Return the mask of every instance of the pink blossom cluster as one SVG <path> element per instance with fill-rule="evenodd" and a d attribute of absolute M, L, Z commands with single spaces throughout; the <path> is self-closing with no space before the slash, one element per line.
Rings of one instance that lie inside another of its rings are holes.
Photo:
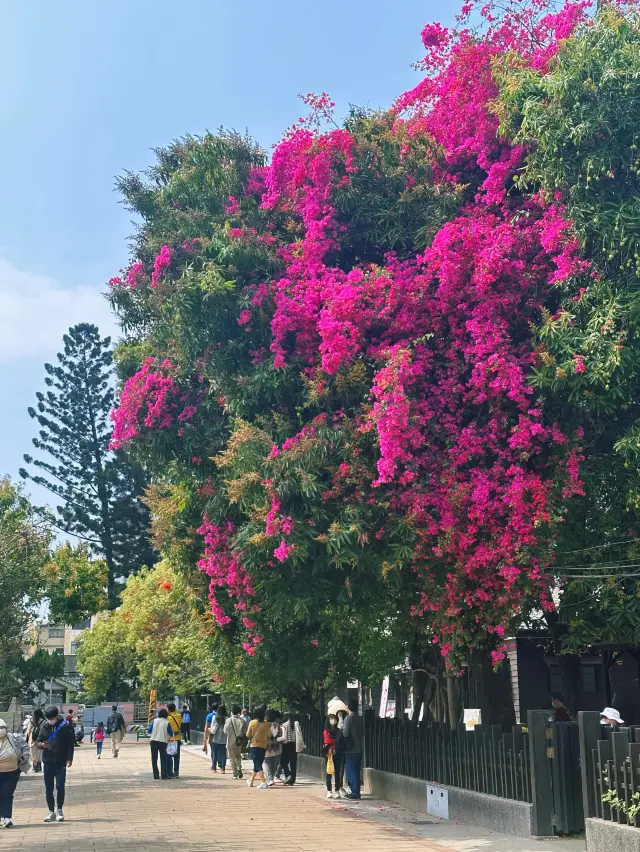
<path fill-rule="evenodd" d="M 184 428 L 184 424 L 192 420 L 197 410 L 197 405 L 189 402 L 191 394 L 182 389 L 174 377 L 174 364 L 168 359 L 164 359 L 158 365 L 153 357 L 148 357 L 138 371 L 124 383 L 118 406 L 111 414 L 114 425 L 110 448 L 117 449 L 129 443 L 146 430 L 165 430 L 170 428 L 176 423 L 181 424 L 180 428 Z"/>
<path fill-rule="evenodd" d="M 205 514 L 202 525 L 197 531 L 205 540 L 205 552 L 203 558 L 198 562 L 198 566 L 210 579 L 210 589 L 209 596 L 213 614 L 218 625 L 223 627 L 231 623 L 232 619 L 218 600 L 218 590 L 223 589 L 229 598 L 234 600 L 233 607 L 237 612 L 258 612 L 260 607 L 251 600 L 254 594 L 254 588 L 250 578 L 242 563 L 240 554 L 233 547 L 234 526 L 229 520 L 223 525 L 213 524 Z M 253 631 L 256 621 L 245 614 L 242 619 L 244 627 L 248 630 L 247 641 L 242 645 L 248 654 L 253 655 L 262 638 Z"/>
<path fill-rule="evenodd" d="M 157 287 L 166 274 L 171 265 L 172 259 L 172 251 L 167 245 L 163 245 L 159 253 L 154 260 L 154 265 L 151 282 L 151 287 L 153 288 Z"/>

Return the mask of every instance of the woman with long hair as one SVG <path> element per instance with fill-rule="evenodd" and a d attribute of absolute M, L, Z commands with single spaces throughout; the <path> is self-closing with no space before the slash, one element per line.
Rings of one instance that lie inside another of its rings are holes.
<path fill-rule="evenodd" d="M 224 775 L 226 771 L 227 749 L 226 751 L 227 739 L 227 735 L 224 730 L 227 718 L 227 711 L 225 704 L 220 704 L 217 709 L 217 714 L 214 718 L 211 730 L 212 768 L 215 773 L 219 767 Z"/>
<path fill-rule="evenodd" d="M 30 754 L 33 771 L 34 773 L 42 771 L 42 764 L 41 760 L 42 752 L 36 745 L 38 738 L 40 727 L 44 721 L 44 711 L 37 707 L 34 711 L 26 732 L 26 739 L 30 749 Z"/>
<path fill-rule="evenodd" d="M 250 778 L 247 782 L 248 786 L 253 787 L 255 779 L 262 781 L 258 789 L 267 789 L 267 785 L 264 774 L 263 765 L 269 740 L 269 735 L 271 724 L 265 720 L 265 707 L 258 707 L 255 711 L 255 718 L 250 721 L 247 731 L 247 736 L 251 746 L 250 751 L 253 764 L 253 770 Z"/>
<path fill-rule="evenodd" d="M 326 720 L 323 736 L 323 744 L 322 751 L 325 763 L 327 798 L 340 798 L 341 778 L 341 767 L 343 759 L 343 737 L 342 732 L 338 726 L 338 717 L 331 713 Z M 334 790 L 332 791 L 332 781 Z"/>

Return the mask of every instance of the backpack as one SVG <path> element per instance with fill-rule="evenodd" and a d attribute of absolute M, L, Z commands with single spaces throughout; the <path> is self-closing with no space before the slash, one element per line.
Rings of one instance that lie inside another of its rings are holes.
<path fill-rule="evenodd" d="M 248 741 L 247 737 L 243 729 L 242 722 L 241 725 L 241 733 L 237 735 L 237 730 L 235 725 L 235 721 L 233 717 L 231 717 L 231 722 L 233 730 L 236 735 L 235 740 L 235 745 L 239 747 L 243 750 L 246 748 Z"/>
<path fill-rule="evenodd" d="M 118 731 L 123 727 L 123 718 L 119 712 L 112 712 L 109 716 L 107 722 L 106 729 L 106 733 L 109 735 Z"/>

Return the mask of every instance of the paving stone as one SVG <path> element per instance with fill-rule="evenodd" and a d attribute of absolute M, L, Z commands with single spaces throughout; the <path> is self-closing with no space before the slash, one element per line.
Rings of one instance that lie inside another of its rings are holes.
<path fill-rule="evenodd" d="M 323 800 L 320 786 L 306 780 L 291 788 L 278 785 L 266 791 L 251 789 L 230 775 L 210 772 L 208 760 L 183 749 L 180 780 L 156 781 L 152 778 L 149 744 L 124 743 L 118 760 L 105 753 L 99 761 L 92 746 L 78 747 L 73 766 L 68 772 L 64 823 L 43 824 L 46 813 L 42 774 L 23 776 L 19 782 L 14 809 L 15 827 L 0 833 L 0 849 L 27 852 L 202 852 L 213 848 L 220 852 L 334 852 L 342 848 L 372 852 L 455 852 L 455 848 L 387 827 L 344 805 Z"/>

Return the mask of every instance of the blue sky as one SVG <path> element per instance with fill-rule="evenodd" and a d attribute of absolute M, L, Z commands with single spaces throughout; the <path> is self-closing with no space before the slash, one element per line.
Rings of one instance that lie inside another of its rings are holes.
<path fill-rule="evenodd" d="M 383 107 L 420 79 L 410 64 L 421 56 L 420 29 L 429 20 L 450 22 L 458 6 L 454 1 L 402 0 L 401 4 L 360 0 L 280 0 L 221 3 L 216 0 L 64 0 L 31 0 L 4 5 L 0 44 L 0 68 L 4 84 L 0 108 L 0 344 L 0 472 L 16 476 L 24 452 L 30 452 L 34 426 L 26 410 L 43 384 L 43 362 L 54 359 L 66 328 L 79 321 L 95 322 L 105 334 L 117 331 L 103 298 L 104 284 L 126 261 L 130 219 L 113 190 L 115 174 L 144 168 L 153 161 L 152 149 L 188 132 L 196 134 L 223 126 L 248 131 L 267 148 L 304 111 L 298 93 L 327 91 L 337 103 L 338 116 L 344 114 L 349 103 Z"/>

